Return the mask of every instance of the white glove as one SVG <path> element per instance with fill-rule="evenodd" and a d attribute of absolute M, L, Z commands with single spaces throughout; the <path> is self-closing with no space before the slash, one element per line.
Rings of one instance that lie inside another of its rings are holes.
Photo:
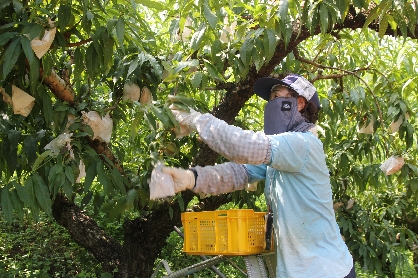
<path fill-rule="evenodd" d="M 181 168 L 164 167 L 163 166 L 162 171 L 163 174 L 167 174 L 171 176 L 174 183 L 174 188 L 176 193 L 180 191 L 183 191 L 187 189 L 193 189 L 195 185 L 195 178 L 194 173 L 190 170 L 181 169 Z"/>
<path fill-rule="evenodd" d="M 150 199 L 153 200 L 164 198 L 168 197 L 175 196 L 175 189 L 174 182 L 171 176 L 171 175 L 163 173 L 162 170 L 164 166 L 164 165 L 160 160 L 152 171 L 151 176 L 151 180 L 149 184 L 150 190 Z"/>
<path fill-rule="evenodd" d="M 189 107 L 190 111 L 188 112 L 179 108 L 173 104 L 169 106 L 171 110 L 180 126 L 180 130 L 175 130 L 175 131 L 177 138 L 181 138 L 190 134 L 191 132 L 196 130 L 194 125 L 194 121 L 197 117 L 201 115 L 202 114 L 198 112 Z"/>

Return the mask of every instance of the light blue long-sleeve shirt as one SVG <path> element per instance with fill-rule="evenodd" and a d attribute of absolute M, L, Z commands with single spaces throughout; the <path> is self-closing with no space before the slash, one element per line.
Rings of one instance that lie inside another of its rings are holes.
<path fill-rule="evenodd" d="M 307 277 L 326 278 L 342 278 L 348 275 L 353 265 L 353 260 L 340 234 L 333 209 L 332 194 L 328 169 L 326 165 L 322 142 L 312 132 L 288 132 L 277 135 L 266 135 L 260 132 L 245 131 L 239 128 L 228 125 L 224 122 L 210 115 L 206 114 L 201 116 L 194 121 L 195 128 L 204 142 L 214 150 L 233 161 L 215 166 L 195 167 L 198 177 L 194 191 L 212 194 L 218 194 L 244 189 L 247 184 L 256 182 L 265 179 L 265 195 L 274 215 L 274 226 L 277 261 L 276 278 L 303 278 Z M 244 165 L 239 163 L 250 163 Z"/>
<path fill-rule="evenodd" d="M 256 166 L 252 165 L 246 165 L 250 183 L 265 179 L 265 195 L 270 206 L 273 211 L 277 258 L 276 277 L 345 277 L 350 271 L 353 265 L 353 260 L 340 234 L 333 209 L 332 195 L 328 169 L 325 163 L 325 157 L 321 141 L 310 132 L 302 133 L 290 132 L 279 135 L 270 136 L 272 155 L 269 163 Z"/>

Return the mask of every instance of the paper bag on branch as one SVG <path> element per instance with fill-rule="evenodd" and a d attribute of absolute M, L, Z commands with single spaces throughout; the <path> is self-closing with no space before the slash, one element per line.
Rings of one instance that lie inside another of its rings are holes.
<path fill-rule="evenodd" d="M 6 93 L 4 88 L 0 87 L 0 90 L 3 96 L 3 100 L 10 105 L 12 105 L 12 98 Z"/>
<path fill-rule="evenodd" d="M 12 97 L 11 97 L 5 92 L 4 88 L 0 88 L 2 93 L 3 93 L 3 100 L 11 105 L 15 114 L 19 114 L 24 116 L 24 117 L 28 116 L 32 109 L 35 103 L 35 98 L 25 92 L 19 88 L 13 85 L 12 86 Z"/>
<path fill-rule="evenodd" d="M 370 122 L 366 127 L 366 124 L 365 124 L 360 128 L 359 128 L 358 132 L 360 133 L 369 134 L 373 134 L 374 130 L 373 125 L 374 125 L 374 121 L 372 118 Z"/>
<path fill-rule="evenodd" d="M 91 127 L 92 131 L 94 132 L 93 139 L 97 139 L 104 142 L 109 143 L 111 138 L 113 126 L 113 121 L 108 112 L 103 119 L 98 112 L 94 111 L 90 111 L 87 113 L 83 111 L 82 113 L 83 117 L 83 122 Z"/>
<path fill-rule="evenodd" d="M 72 133 L 64 133 L 62 134 L 61 134 L 50 142 L 43 148 L 46 150 L 51 150 L 52 154 L 54 155 L 58 155 L 63 147 L 65 147 L 68 149 L 66 150 L 71 150 L 71 143 L 70 145 L 72 138 L 71 140 Z"/>
<path fill-rule="evenodd" d="M 133 83 L 127 84 L 129 83 L 125 83 L 123 91 L 123 95 L 122 100 L 124 101 L 128 100 L 137 101 L 139 100 L 141 94 L 141 90 L 139 86 L 137 84 Z"/>
<path fill-rule="evenodd" d="M 79 169 L 79 175 L 75 182 L 78 183 L 80 183 L 82 178 L 85 178 L 86 176 L 85 165 L 82 160 L 80 160 Z"/>
<path fill-rule="evenodd" d="M 37 38 L 33 39 L 30 43 L 33 50 L 36 55 L 39 59 L 41 59 L 43 55 L 47 52 L 52 44 L 53 41 L 56 33 L 56 28 L 53 28 L 49 30 L 46 30 L 42 39 Z"/>
<path fill-rule="evenodd" d="M 64 131 L 65 133 L 69 133 L 69 132 L 68 128 L 73 124 L 75 123 L 76 119 L 75 115 L 71 114 L 68 114 L 67 119 L 67 123 Z"/>
<path fill-rule="evenodd" d="M 146 87 L 143 87 L 141 91 L 141 95 L 139 101 L 143 104 L 151 104 L 153 100 L 152 94 L 150 90 Z"/>
<path fill-rule="evenodd" d="M 380 167 L 380 168 L 386 175 L 390 175 L 399 171 L 405 163 L 404 160 L 405 159 L 401 156 L 390 156 Z"/>
<path fill-rule="evenodd" d="M 153 100 L 151 91 L 146 87 L 143 87 L 141 91 L 141 89 L 138 85 L 134 83 L 130 83 L 130 84 L 126 83 L 124 86 L 122 100 L 125 101 L 127 100 L 138 101 L 143 104 L 151 104 Z"/>
<path fill-rule="evenodd" d="M 403 122 L 404 121 L 404 117 L 401 115 L 396 122 L 393 122 L 393 120 L 389 126 L 389 131 L 390 133 L 394 133 L 398 131 L 399 129 L 399 128 Z M 407 120 L 409 119 L 409 115 L 407 112 L 405 115 L 405 119 Z"/>

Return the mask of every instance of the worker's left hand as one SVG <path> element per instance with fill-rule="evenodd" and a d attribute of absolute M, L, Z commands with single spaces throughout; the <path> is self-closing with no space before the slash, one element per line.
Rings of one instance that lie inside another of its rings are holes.
<path fill-rule="evenodd" d="M 177 193 L 178 192 L 183 191 L 187 189 L 193 189 L 195 185 L 195 178 L 194 174 L 191 170 L 187 170 L 179 168 L 169 167 L 164 166 L 163 168 L 162 166 L 162 173 L 167 174 L 171 176 L 174 183 L 175 192 Z"/>
<path fill-rule="evenodd" d="M 180 130 L 175 130 L 175 131 L 177 138 L 181 138 L 190 134 L 191 132 L 196 130 L 194 125 L 194 121 L 197 117 L 201 115 L 202 114 L 196 111 L 191 108 L 188 109 L 191 111 L 186 111 L 181 109 L 174 104 L 173 104 L 169 106 L 169 107 L 176 118 L 180 126 Z"/>

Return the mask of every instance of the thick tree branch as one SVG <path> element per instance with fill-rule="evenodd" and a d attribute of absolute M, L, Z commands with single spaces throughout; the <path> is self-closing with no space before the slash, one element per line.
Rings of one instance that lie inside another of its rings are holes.
<path fill-rule="evenodd" d="M 100 141 L 96 139 L 94 140 L 89 137 L 86 137 L 87 141 L 89 144 L 96 152 L 99 156 L 102 155 L 106 156 L 113 164 L 116 168 L 121 174 L 124 174 L 124 170 L 122 165 L 115 155 L 112 152 L 109 147 L 107 143 L 103 142 Z M 107 163 L 107 160 L 103 162 Z"/>
<path fill-rule="evenodd" d="M 88 216 L 77 206 L 63 195 L 58 193 L 53 204 L 53 215 L 56 221 L 61 225 L 66 228 L 71 237 L 76 243 L 85 248 L 100 262 L 102 263 L 104 270 L 111 273 L 121 262 L 122 252 L 122 247 L 120 243 L 105 233 L 102 228 L 98 226 L 94 220 Z"/>
<path fill-rule="evenodd" d="M 40 70 L 40 75 L 43 79 L 43 83 L 48 87 L 49 87 L 51 91 L 58 99 L 72 103 L 74 102 L 75 94 L 70 84 L 67 84 L 62 78 L 58 76 L 54 70 L 52 68 L 50 75 L 46 76 L 43 75 L 43 69 Z"/>

